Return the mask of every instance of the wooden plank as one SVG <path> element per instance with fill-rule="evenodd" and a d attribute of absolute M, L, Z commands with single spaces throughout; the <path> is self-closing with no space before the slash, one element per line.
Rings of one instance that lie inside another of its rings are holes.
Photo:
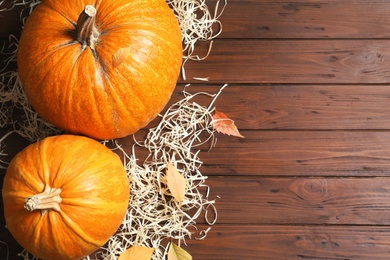
<path fill-rule="evenodd" d="M 223 26 L 223 30 L 220 38 L 390 38 L 390 13 L 387 0 L 363 1 L 354 0 L 350 1 L 340 0 L 331 0 L 327 1 L 319 0 L 306 0 L 297 2 L 287 1 L 253 0 L 229 0 L 227 5 L 220 19 Z M 9 11 L 2 11 L 0 14 L 0 20 L 3 25 L 0 34 L 0 39 L 5 39 L 10 34 L 19 33 L 21 28 L 20 17 L 20 13 L 24 6 L 20 5 Z M 211 0 L 207 2 L 209 11 L 213 16 L 216 0 Z M 12 7 L 10 1 L 6 1 L 0 5 L 0 9 Z M 222 0 L 219 5 L 219 13 L 223 4 Z"/>
<path fill-rule="evenodd" d="M 209 178 L 206 183 L 210 186 L 210 199 L 216 199 L 216 205 L 218 216 L 217 224 L 269 224 L 298 225 L 302 224 L 367 225 L 376 225 L 381 226 L 390 224 L 390 178 L 298 178 L 294 177 L 272 178 L 243 176 L 245 177 L 228 177 L 221 176 Z"/>
<path fill-rule="evenodd" d="M 219 260 L 224 259 L 262 259 L 277 260 L 300 259 L 342 259 L 355 260 L 359 259 L 364 260 L 370 259 L 381 260 L 385 260 L 389 259 L 390 247 L 390 227 L 385 227 L 365 226 L 361 227 L 357 226 L 297 226 L 253 225 L 214 225 L 204 240 L 200 241 L 194 240 L 188 240 L 189 247 L 182 246 L 193 256 L 193 259 L 204 260 L 214 259 Z"/>
<path fill-rule="evenodd" d="M 389 67 L 390 63 L 390 51 L 387 47 L 388 43 L 386 40 L 328 40 L 325 45 L 322 40 L 269 40 L 265 41 L 251 40 L 226 40 L 216 39 L 210 56 L 206 60 L 199 62 L 188 62 L 186 68 L 188 82 L 196 82 L 192 77 L 209 77 L 211 82 L 226 83 L 330 83 L 345 83 L 390 83 Z M 206 46 L 200 46 L 199 52 L 205 52 Z"/>
<path fill-rule="evenodd" d="M 270 176 L 365 176 L 369 177 L 380 176 L 390 176 L 390 148 L 388 144 L 390 140 L 390 132 L 374 131 L 363 132 L 351 131 L 242 131 L 244 139 L 218 135 L 218 141 L 216 145 L 210 152 L 205 152 L 209 147 L 199 154 L 200 159 L 204 162 L 203 172 L 208 175 L 247 175 Z M 131 146 L 126 146 L 126 139 L 123 143 L 127 150 Z"/>
<path fill-rule="evenodd" d="M 390 250 L 390 227 L 362 226 L 318 226 L 306 225 L 302 226 L 268 225 L 213 225 L 204 240 L 187 239 L 188 246 L 181 246 L 193 256 L 193 259 L 203 259 L 207 260 L 212 259 L 271 259 L 273 260 L 298 259 L 370 259 L 387 260 Z M 21 252 L 22 248 L 18 246 L 8 232 L 0 232 L 2 241 L 8 244 L 10 251 L 10 260 L 20 258 L 16 255 Z M 4 256 L 7 251 L 5 245 L 0 243 L 0 249 Z M 208 226 L 199 226 L 200 229 L 206 229 Z"/>
<path fill-rule="evenodd" d="M 214 104 L 217 109 L 225 113 L 234 120 L 239 130 L 274 130 L 278 129 L 289 130 L 350 130 L 354 129 L 367 130 L 390 130 L 390 87 L 379 85 L 273 85 L 230 85 L 224 89 Z M 191 93 L 206 92 L 215 95 L 223 85 L 197 85 L 193 84 L 185 90 Z M 184 98 L 182 92 L 183 86 L 179 84 L 176 88 L 171 100 L 162 113 L 172 104 Z M 213 99 L 209 96 L 200 95 L 190 101 L 207 107 Z M 159 121 L 159 118 L 146 127 L 155 127 Z"/>
<path fill-rule="evenodd" d="M 317 0 L 285 1 L 263 0 L 229 0 L 224 12 L 220 19 L 223 26 L 223 31 L 220 37 L 225 38 L 335 38 L 389 38 L 390 34 L 390 11 L 387 0 L 364 1 L 354 0 Z"/>
<path fill-rule="evenodd" d="M 280 85 L 230 85 L 224 89 L 214 104 L 217 109 L 227 114 L 235 123 L 240 130 L 350 130 L 354 129 L 365 130 L 390 130 L 390 87 L 379 85 Z M 193 84 L 185 90 L 191 93 L 206 92 L 215 95 L 223 85 L 199 85 Z M 162 113 L 172 104 L 184 98 L 182 91 L 184 86 L 178 85 L 169 103 Z M 207 107 L 213 99 L 208 96 L 200 95 L 190 101 Z M 159 121 L 159 117 L 146 127 L 155 127 Z"/>
<path fill-rule="evenodd" d="M 301 225 L 305 224 L 364 225 L 373 225 L 382 226 L 390 224 L 390 178 L 347 178 L 343 179 L 333 178 L 298 178 L 232 177 L 219 176 L 221 177 L 210 177 L 206 183 L 210 188 L 209 200 L 216 200 L 217 218 L 217 224 L 266 224 Z M 1 208 L 0 224 L 5 225 L 3 212 Z M 210 209 L 208 213 L 209 220 L 213 219 L 213 213 Z M 204 223 L 203 215 L 197 223 Z"/>
<path fill-rule="evenodd" d="M 238 224 L 265 224 L 302 225 L 306 224 L 361 225 L 375 225 L 380 226 L 389 225 L 390 221 L 388 217 L 390 212 L 390 178 L 293 178 L 239 177 L 223 177 L 210 177 L 206 183 L 210 188 L 209 199 L 216 200 L 216 206 L 218 215 L 217 223 L 233 225 Z M 213 219 L 213 211 L 208 211 L 208 218 Z M 204 223 L 204 215 L 196 222 Z M 0 223 L 4 224 L 3 218 Z"/>
<path fill-rule="evenodd" d="M 303 131 L 282 131 L 278 132 L 266 131 L 256 132 L 244 131 L 245 139 L 227 137 L 217 134 L 219 140 L 215 148 L 208 153 L 201 153 L 201 158 L 205 163 L 205 173 L 215 175 L 221 174 L 228 175 L 293 175 L 310 176 L 314 174 L 320 176 L 328 175 L 335 176 L 389 176 L 389 150 L 386 144 L 389 140 L 389 133 L 380 131 L 363 132 L 347 131 L 338 132 L 320 131 L 311 132 Z M 330 86 L 321 93 L 321 87 L 299 86 L 280 88 L 274 86 L 254 87 L 243 98 L 236 94 L 243 88 L 234 85 L 232 89 L 226 88 L 216 105 L 237 121 L 238 128 L 251 129 L 261 128 L 262 120 L 258 120 L 254 115 L 265 110 L 276 118 L 268 117 L 268 124 L 264 128 L 272 128 L 272 122 L 277 122 L 277 128 L 286 129 L 290 124 L 297 128 L 301 125 L 313 129 L 322 129 L 315 124 L 321 124 L 321 115 L 330 116 L 323 123 L 325 128 L 347 128 L 350 123 L 352 129 L 357 128 L 355 124 L 361 124 L 361 128 L 384 128 L 388 123 L 386 86 L 348 86 L 342 87 Z M 19 150 L 13 143 L 19 143 L 23 148 L 21 138 L 7 141 L 8 145 L 7 152 L 12 156 Z M 375 120 L 375 126 L 368 125 L 370 120 L 363 117 L 376 114 L 380 116 Z M 323 111 L 337 104 L 341 106 L 334 111 Z M 241 106 L 249 107 L 264 106 L 264 108 L 248 110 Z M 123 143 L 129 147 L 133 138 L 129 137 Z M 281 115 L 285 115 L 289 118 L 286 123 Z M 331 106 L 326 106 L 327 102 L 335 101 Z M 236 160 L 230 160 L 233 153 Z M 212 94 L 217 91 L 218 87 L 213 89 Z M 375 94 L 369 94 L 371 88 Z M 315 114 L 311 111 L 321 111 Z M 371 113 L 371 106 L 375 107 Z M 312 105 L 317 106 L 310 110 Z M 298 111 L 296 116 L 293 111 Z M 272 105 L 276 107 L 267 107 Z M 345 113 L 344 117 L 340 116 Z"/>
<path fill-rule="evenodd" d="M 216 39 L 211 53 L 207 59 L 202 61 L 190 61 L 186 65 L 187 82 L 200 82 L 193 79 L 194 77 L 209 78 L 210 82 L 217 83 L 262 83 L 275 84 L 279 83 L 336 84 L 386 84 L 390 83 L 390 52 L 388 40 L 257 40 L 232 40 Z M 202 53 L 206 52 L 206 46 L 200 46 L 198 52 Z"/>
<path fill-rule="evenodd" d="M 387 47 L 389 42 L 382 40 L 365 40 L 361 41 L 347 40 L 330 40 L 325 43 L 318 40 L 293 40 L 287 41 L 271 40 L 267 41 L 247 40 L 215 40 L 213 49 L 209 57 L 203 61 L 189 61 L 185 65 L 187 80 L 179 79 L 180 83 L 200 83 L 193 77 L 208 78 L 213 83 L 271 83 L 276 84 L 280 83 L 330 84 L 388 84 L 390 80 L 390 51 Z"/>
<path fill-rule="evenodd" d="M 234 120 L 240 130 L 249 129 L 253 130 L 262 129 L 326 130 L 367 129 L 390 129 L 390 87 L 379 85 L 232 85 L 225 88 L 215 102 L 215 106 Z M 205 86 L 193 85 L 186 89 L 189 93 L 205 92 L 213 94 L 217 93 L 221 85 L 209 85 Z M 192 101 L 205 106 L 209 105 L 211 98 L 206 96 L 198 96 Z M 183 99 L 182 86 L 178 86 L 170 103 Z M 149 126 L 155 126 L 155 122 Z"/>
<path fill-rule="evenodd" d="M 367 136 L 371 133 L 352 132 L 348 133 L 341 132 L 341 136 L 324 134 L 336 134 L 340 132 L 321 133 L 317 136 L 312 133 L 280 132 L 278 143 L 274 142 L 271 137 L 275 132 L 266 133 L 255 141 L 248 136 L 248 143 L 243 143 L 234 139 L 227 139 L 218 143 L 222 150 L 215 148 L 210 153 L 203 152 L 198 155 L 206 163 L 200 170 L 206 175 L 233 174 L 237 175 L 252 174 L 257 176 L 248 177 L 240 176 L 210 177 L 208 183 L 212 189 L 211 200 L 220 195 L 222 200 L 218 200 L 219 218 L 219 223 L 313 223 L 346 224 L 350 223 L 361 224 L 390 224 L 388 217 L 390 209 L 390 178 L 372 178 L 377 175 L 389 176 L 389 154 L 390 150 L 384 137 L 390 138 L 390 133 L 379 132 L 380 136 Z M 366 176 L 373 179 L 361 178 L 349 178 L 343 179 L 326 177 L 310 179 L 306 178 L 295 178 L 300 175 L 313 176 L 329 175 L 342 177 L 349 176 Z M 292 176 L 287 178 L 266 178 L 261 175 L 267 175 Z M 317 145 L 310 144 L 317 139 L 322 141 L 322 145 Z M 0 223 L 5 224 L 1 207 Z M 340 143 L 336 143 L 345 136 L 349 138 Z M 234 146 L 246 144 L 246 147 L 237 148 Z M 383 143 L 378 144 L 375 140 L 379 140 Z"/>
<path fill-rule="evenodd" d="M 203 146 L 198 156 L 204 164 L 201 170 L 205 175 L 230 175 L 241 176 L 246 175 L 269 176 L 328 176 L 341 177 L 350 176 L 369 177 L 382 176 L 386 177 L 390 175 L 390 132 L 386 131 L 240 131 L 246 138 L 238 138 L 215 134 L 218 140 L 215 146 L 208 152 L 210 147 L 208 144 Z M 132 152 L 134 141 L 131 136 L 120 140 L 121 145 L 128 153 Z M 147 150 L 139 148 L 135 150 L 137 158 L 141 160 L 147 156 Z M 137 140 L 142 140 L 147 133 L 142 131 L 136 134 Z"/>

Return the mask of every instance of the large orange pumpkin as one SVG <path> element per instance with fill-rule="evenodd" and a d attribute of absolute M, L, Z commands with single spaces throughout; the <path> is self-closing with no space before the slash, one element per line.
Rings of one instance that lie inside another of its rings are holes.
<path fill-rule="evenodd" d="M 163 108 L 169 100 L 176 84 L 182 61 L 182 36 L 178 22 L 165 0 L 43 0 L 28 18 L 22 33 L 18 48 L 17 60 L 19 76 L 29 101 L 40 116 L 56 126 L 73 133 L 83 134 L 98 139 L 107 139 L 123 137 L 135 132 L 149 123 Z"/>
<path fill-rule="evenodd" d="M 5 218 L 8 229 L 21 246 L 37 257 L 44 259 L 79 259 L 92 253 L 105 243 L 115 232 L 123 220 L 128 207 L 129 195 L 129 182 L 122 163 L 118 156 L 109 149 L 95 140 L 85 137 L 69 135 L 50 137 L 29 146 L 16 155 L 12 160 L 5 175 L 2 192 Z"/>

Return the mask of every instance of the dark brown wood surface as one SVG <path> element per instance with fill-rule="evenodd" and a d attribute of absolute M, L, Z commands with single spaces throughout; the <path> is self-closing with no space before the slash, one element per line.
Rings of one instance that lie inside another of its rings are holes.
<path fill-rule="evenodd" d="M 204 240 L 188 239 L 185 248 L 196 259 L 390 259 L 390 31 L 390 2 L 385 0 L 309 0 L 293 1 L 259 0 L 229 0 L 221 19 L 224 31 L 213 43 L 212 51 L 206 60 L 186 63 L 187 81 L 181 79 L 171 102 L 178 101 L 184 83 L 191 83 L 190 92 L 205 91 L 215 94 L 224 83 L 228 84 L 216 102 L 216 107 L 234 119 L 245 139 L 218 135 L 218 142 L 211 151 L 204 147 L 199 156 L 204 162 L 202 172 L 209 177 L 206 183 L 210 186 L 210 197 L 217 200 L 218 219 Z M 7 42 L 9 33 L 19 34 L 18 10 L 13 10 L 1 16 L 0 38 Z M 5 228 L 4 218 L 0 214 L 0 240 L 8 243 L 13 260 L 20 250 Z M 8 143 L 10 158 L 27 143 L 14 135 Z M 196 50 L 199 55 L 206 52 L 207 44 L 200 44 Z M 132 137 L 122 140 L 126 149 L 131 149 Z M 0 243 L 0 260 L 6 255 L 6 246 Z M 196 81 L 193 77 L 209 77 L 209 82 Z M 203 219 L 199 219 L 200 226 L 208 227 Z M 216 0 L 209 0 L 211 7 Z"/>

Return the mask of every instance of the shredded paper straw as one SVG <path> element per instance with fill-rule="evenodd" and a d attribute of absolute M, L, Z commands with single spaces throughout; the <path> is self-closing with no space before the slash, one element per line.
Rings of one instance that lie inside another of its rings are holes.
<path fill-rule="evenodd" d="M 169 107 L 165 113 L 160 116 L 160 123 L 156 127 L 149 129 L 146 137 L 141 140 L 134 135 L 135 144 L 131 147 L 125 147 L 117 140 L 107 140 L 102 142 L 111 146 L 116 153 L 121 155 L 128 175 L 131 189 L 131 195 L 127 213 L 119 230 L 100 251 L 95 254 L 95 259 L 114 260 L 124 251 L 134 245 L 141 245 L 155 249 L 152 260 L 163 259 L 167 256 L 167 243 L 173 240 L 179 244 L 185 244 L 187 239 L 204 239 L 211 227 L 199 231 L 196 222 L 203 214 L 204 220 L 210 225 L 214 224 L 218 218 L 214 199 L 209 199 L 209 188 L 206 183 L 207 177 L 201 173 L 200 168 L 203 163 L 199 156 L 201 150 L 212 148 L 216 142 L 212 121 L 213 104 L 225 86 L 216 94 L 202 92 L 193 94 L 187 92 L 188 84 L 183 91 L 183 99 Z M 5 155 L 4 139 L 14 131 L 32 143 L 49 136 L 62 133 L 62 131 L 44 121 L 32 108 L 26 97 L 17 72 L 9 69 L 10 64 L 16 64 L 16 56 L 18 40 L 15 36 L 10 35 L 7 42 L 0 46 L 0 51 L 6 58 L 0 68 L 0 128 L 11 128 L 9 133 L 0 139 L 0 167 L 6 168 L 6 163 L 2 160 Z M 227 4 L 226 0 L 216 2 L 214 12 L 210 12 L 205 0 L 166 0 L 179 21 L 183 38 L 183 56 L 182 77 L 186 79 L 184 66 L 187 60 L 201 60 L 207 57 L 212 47 L 212 40 L 221 33 L 222 27 L 219 18 Z M 187 182 L 186 194 L 182 205 L 178 205 L 167 187 L 166 166 L 169 161 L 173 163 L 178 171 L 184 176 Z M 20 16 L 22 23 L 40 1 L 36 0 L 14 0 L 12 6 L 5 7 L 4 1 L 0 1 L 0 12 L 7 12 L 20 4 L 25 7 Z M 194 53 L 197 41 L 209 41 L 208 52 L 202 56 Z M 199 105 L 196 101 L 197 96 L 211 97 L 208 106 Z M 148 157 L 141 163 L 136 157 L 139 150 L 147 151 Z M 24 250 L 20 255 L 26 260 L 38 259 Z M 209 78 L 193 78 L 206 82 Z"/>

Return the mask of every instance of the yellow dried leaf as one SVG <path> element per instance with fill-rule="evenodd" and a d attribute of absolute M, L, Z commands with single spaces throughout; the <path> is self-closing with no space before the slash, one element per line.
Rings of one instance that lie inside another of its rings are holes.
<path fill-rule="evenodd" d="M 131 52 L 130 53 L 131 48 L 129 47 L 124 47 L 126 48 L 121 48 L 117 50 L 113 56 L 113 67 L 115 68 L 117 67 L 127 59 Z"/>
<path fill-rule="evenodd" d="M 185 195 L 186 183 L 186 181 L 182 174 L 179 173 L 175 167 L 170 161 L 167 165 L 167 185 L 174 198 L 179 204 L 181 206 L 183 200 Z"/>
<path fill-rule="evenodd" d="M 179 246 L 172 242 L 170 245 L 170 247 L 168 253 L 168 260 L 192 260 L 192 257 L 188 252 L 181 248 Z"/>
<path fill-rule="evenodd" d="M 213 127 L 217 132 L 228 135 L 244 138 L 244 136 L 242 136 L 234 123 L 234 121 L 229 118 L 223 113 L 217 110 L 215 110 L 215 112 L 213 116 Z"/>
<path fill-rule="evenodd" d="M 132 247 L 123 252 L 119 257 L 118 260 L 136 260 L 134 259 L 141 260 L 150 260 L 154 251 L 154 249 L 153 248 L 149 248 L 142 246 L 132 246 Z"/>

